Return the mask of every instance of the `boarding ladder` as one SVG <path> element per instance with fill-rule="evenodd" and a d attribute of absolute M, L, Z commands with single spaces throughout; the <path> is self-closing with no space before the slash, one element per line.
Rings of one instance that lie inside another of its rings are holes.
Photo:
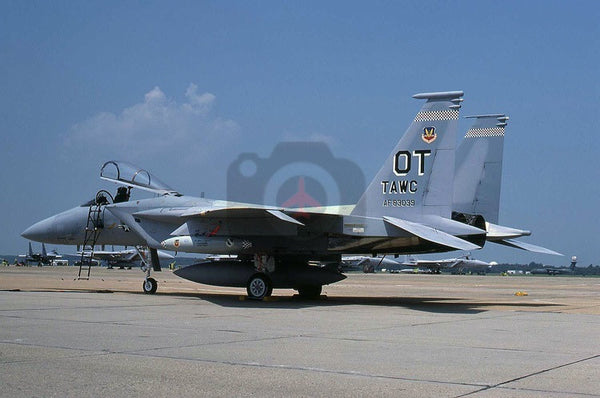
<path fill-rule="evenodd" d="M 103 229 L 104 225 L 103 216 L 104 206 L 113 202 L 112 196 L 109 192 L 102 190 L 97 193 L 94 203 L 91 204 L 89 208 L 87 221 L 84 233 L 84 239 L 82 247 L 79 270 L 78 276 L 78 280 L 89 280 L 91 271 L 91 267 L 93 263 L 93 259 L 94 249 L 99 236 Z M 87 252 L 85 248 L 89 248 Z"/>

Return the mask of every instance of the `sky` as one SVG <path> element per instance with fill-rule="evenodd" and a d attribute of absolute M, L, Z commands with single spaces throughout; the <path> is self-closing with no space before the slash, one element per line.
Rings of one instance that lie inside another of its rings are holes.
<path fill-rule="evenodd" d="M 0 253 L 24 253 L 28 243 L 19 234 L 32 223 L 87 201 L 101 188 L 113 191 L 116 187 L 99 179 L 99 169 L 106 160 L 121 159 L 140 165 L 179 191 L 190 195 L 225 198 L 227 191 L 227 168 L 244 152 L 268 158 L 278 142 L 315 140 L 326 143 L 334 157 L 354 161 L 370 182 L 422 104 L 410 96 L 418 92 L 464 90 L 462 114 L 505 113 L 511 118 L 506 130 L 500 224 L 531 230 L 533 235 L 522 240 L 562 252 L 565 257 L 535 254 L 490 244 L 472 256 L 489 261 L 567 265 L 571 255 L 577 255 L 580 265 L 600 264 L 599 111 L 600 99 L 600 4 L 596 1 L 460 1 L 372 1 L 264 1 L 86 2 L 0 1 L 0 154 L 1 208 Z M 462 136 L 471 122 L 460 119 L 458 136 Z M 74 251 L 58 245 L 58 252 Z"/>

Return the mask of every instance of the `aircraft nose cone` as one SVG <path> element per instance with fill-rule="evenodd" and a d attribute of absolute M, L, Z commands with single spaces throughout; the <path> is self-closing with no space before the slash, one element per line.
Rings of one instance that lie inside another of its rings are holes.
<path fill-rule="evenodd" d="M 55 229 L 54 216 L 43 220 L 34 224 L 25 230 L 21 235 L 23 237 L 29 240 L 41 242 L 45 242 L 50 240 L 55 234 Z"/>

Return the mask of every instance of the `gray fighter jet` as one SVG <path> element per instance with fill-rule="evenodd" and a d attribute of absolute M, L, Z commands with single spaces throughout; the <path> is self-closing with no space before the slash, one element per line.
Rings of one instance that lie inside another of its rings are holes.
<path fill-rule="evenodd" d="M 32 247 L 31 242 L 29 242 L 28 250 L 28 254 L 19 255 L 18 257 L 23 259 L 26 264 L 34 263 L 39 266 L 44 265 L 48 265 L 52 264 L 54 260 L 63 258 L 63 257 L 54 250 L 47 252 L 46 248 L 44 243 L 42 243 L 42 249 L 41 253 L 34 253 Z"/>
<path fill-rule="evenodd" d="M 129 174 L 124 163 L 106 162 L 101 173 L 102 178 L 128 186 L 141 188 L 160 194 L 157 198 L 133 201 L 122 200 L 110 202 L 105 195 L 98 195 L 94 202 L 39 222 L 26 230 L 22 235 L 34 240 L 64 244 L 79 244 L 92 234 L 95 244 L 145 245 L 151 248 L 154 270 L 161 269 L 155 251 L 159 248 L 188 252 L 239 255 L 237 260 L 201 263 L 175 271 L 178 276 L 198 282 L 224 286 L 246 287 L 249 297 L 259 299 L 270 294 L 273 288 L 295 288 L 303 296 L 319 296 L 322 286 L 346 278 L 336 270 L 343 254 L 429 253 L 482 248 L 486 240 L 485 220 L 481 217 L 452 219 L 456 129 L 463 92 L 418 93 L 414 98 L 426 100 L 407 131 L 384 161 L 383 166 L 354 207 L 293 209 L 185 196 L 171 189 L 142 169 Z M 145 292 L 156 292 L 156 281 L 147 275 L 144 285 Z M 313 266 L 310 261 L 327 262 L 333 266 Z M 104 172 L 111 168 L 113 172 L 111 176 Z"/>
<path fill-rule="evenodd" d="M 130 269 L 133 266 L 141 266 L 146 260 L 150 258 L 150 254 L 148 250 L 144 248 L 126 248 L 122 250 L 93 250 L 81 251 L 77 253 L 80 257 L 83 253 L 83 257 L 90 257 L 96 260 L 107 262 L 109 268 L 117 267 L 122 268 L 126 267 Z M 157 253 L 160 260 L 174 259 L 174 256 L 159 249 Z"/>
<path fill-rule="evenodd" d="M 341 265 L 343 270 L 361 270 L 365 273 L 371 273 L 378 272 L 384 269 L 387 270 L 395 270 L 400 268 L 401 263 L 392 258 L 385 256 L 366 256 L 342 256 L 342 261 Z"/>
<path fill-rule="evenodd" d="M 493 265 L 483 261 L 470 258 L 470 255 L 465 255 L 457 258 L 433 260 L 420 260 L 408 255 L 404 261 L 399 261 L 395 259 L 384 256 L 378 256 L 374 257 L 368 256 L 342 256 L 342 266 L 350 270 L 355 270 L 360 269 L 365 273 L 371 273 L 386 270 L 391 273 L 399 272 L 400 270 L 410 268 L 423 270 L 426 269 L 429 273 L 436 274 L 440 274 L 442 270 L 450 270 L 457 273 L 470 272 L 483 273 Z"/>
<path fill-rule="evenodd" d="M 536 274 L 557 275 L 570 274 L 574 274 L 577 262 L 577 257 L 572 255 L 570 266 L 568 267 L 561 267 L 545 266 L 542 268 L 533 269 L 530 274 Z"/>
<path fill-rule="evenodd" d="M 421 260 L 411 257 L 409 257 L 405 262 L 400 263 L 404 267 L 412 267 L 422 269 L 427 269 L 431 271 L 431 273 L 440 274 L 442 270 L 450 270 L 454 272 L 461 273 L 465 271 L 477 272 L 478 273 L 483 273 L 492 266 L 492 264 L 484 261 L 470 258 L 470 254 L 457 258 L 433 260 Z"/>

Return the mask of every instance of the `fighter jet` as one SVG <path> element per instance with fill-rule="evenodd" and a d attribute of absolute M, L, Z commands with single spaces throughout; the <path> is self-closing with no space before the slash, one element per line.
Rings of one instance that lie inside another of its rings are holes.
<path fill-rule="evenodd" d="M 346 278 L 336 270 L 343 254 L 431 253 L 455 250 L 474 250 L 483 247 L 486 239 L 485 221 L 482 217 L 452 220 L 456 130 L 463 92 L 418 93 L 414 98 L 426 101 L 356 205 L 347 211 L 329 208 L 313 208 L 295 209 L 184 196 L 161 183 L 143 169 L 127 174 L 125 164 L 113 161 L 105 163 L 100 177 L 129 187 L 137 187 L 160 194 L 157 198 L 114 203 L 96 198 L 95 203 L 68 211 L 42 221 L 27 229 L 22 235 L 35 240 L 75 245 L 85 239 L 85 232 L 93 228 L 97 244 L 144 245 L 150 247 L 155 271 L 161 268 L 155 251 L 159 248 L 185 252 L 239 255 L 237 260 L 199 263 L 176 271 L 177 275 L 196 282 L 225 286 L 245 287 L 250 298 L 260 299 L 271 294 L 273 288 L 295 288 L 302 296 L 313 297 L 319 295 L 323 286 Z M 156 291 L 156 281 L 147 274 L 143 291 L 150 293 Z M 312 261 L 326 262 L 332 266 L 313 266 Z M 103 172 L 113 166 L 112 177 Z"/>
<path fill-rule="evenodd" d="M 401 263 L 402 266 L 407 267 L 412 267 L 422 269 L 427 269 L 431 271 L 431 273 L 438 274 L 444 269 L 451 270 L 454 272 L 464 272 L 464 270 L 473 271 L 479 273 L 485 273 L 485 271 L 493 265 L 487 262 L 470 258 L 470 254 L 457 258 L 433 260 L 420 260 L 410 256 L 405 262 Z"/>
<path fill-rule="evenodd" d="M 42 249 L 41 253 L 33 253 L 31 242 L 29 242 L 28 252 L 29 253 L 17 256 L 24 259 L 26 263 L 36 263 L 40 266 L 43 265 L 47 265 L 51 264 L 53 260 L 62 258 L 62 256 L 55 251 L 57 250 L 53 250 L 49 252 L 46 251 L 45 243 L 42 243 Z"/>
<path fill-rule="evenodd" d="M 361 270 L 365 273 L 372 273 L 383 269 L 390 270 L 399 269 L 401 263 L 392 258 L 385 256 L 342 256 L 342 261 L 341 265 L 343 270 Z"/>
<path fill-rule="evenodd" d="M 483 273 L 493 264 L 470 258 L 470 254 L 456 258 L 433 260 L 420 260 L 408 255 L 404 262 L 385 256 L 342 256 L 342 266 L 352 269 L 360 269 L 366 273 L 370 273 L 383 270 L 394 273 L 404 269 L 418 269 L 427 273 L 438 274 L 444 269 L 459 273 L 467 271 Z"/>
<path fill-rule="evenodd" d="M 558 267 L 546 266 L 542 268 L 538 268 L 531 271 L 531 274 L 541 274 L 552 275 L 569 274 L 573 274 L 575 270 L 577 261 L 577 257 L 572 255 L 570 266 L 568 267 Z"/>

